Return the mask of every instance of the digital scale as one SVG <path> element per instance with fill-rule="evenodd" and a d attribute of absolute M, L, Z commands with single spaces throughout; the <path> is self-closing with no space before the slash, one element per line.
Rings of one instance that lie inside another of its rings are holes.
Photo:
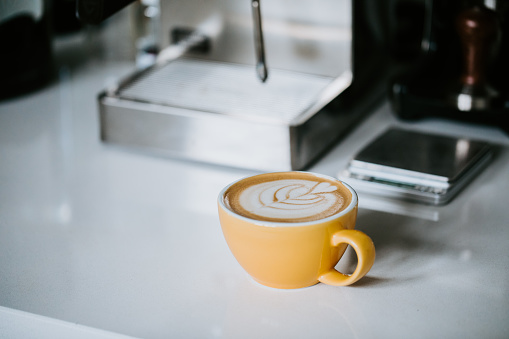
<path fill-rule="evenodd" d="M 409 201 L 435 205 L 442 205 L 448 203 L 462 189 L 471 182 L 474 178 L 489 162 L 492 158 L 494 153 L 494 146 L 484 142 L 467 139 L 436 135 L 391 128 L 379 136 L 358 153 L 350 162 L 346 170 L 339 175 L 361 192 Z"/>

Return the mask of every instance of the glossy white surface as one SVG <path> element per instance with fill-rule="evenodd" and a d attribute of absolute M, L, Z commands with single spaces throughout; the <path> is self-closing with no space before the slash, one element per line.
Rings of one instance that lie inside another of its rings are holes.
<path fill-rule="evenodd" d="M 509 208 L 509 151 L 503 147 L 493 163 L 454 200 L 445 207 L 396 206 L 361 196 L 358 227 L 373 238 L 378 258 L 368 276 L 352 287 L 333 287 L 321 284 L 301 290 L 283 291 L 262 287 L 250 279 L 234 259 L 223 238 L 216 212 L 216 195 L 228 183 L 254 172 L 142 155 L 102 145 L 99 140 L 96 95 L 111 79 L 130 71 L 131 63 L 114 63 L 100 58 L 61 68 L 59 81 L 40 91 L 0 103 L 0 338 L 56 337 L 116 338 L 116 334 L 146 338 L 367 338 L 502 338 L 509 334 Z M 385 104 L 309 170 L 333 176 L 345 167 L 351 156 L 377 134 L 390 125 L 403 125 L 409 128 L 478 138 L 509 146 L 509 137 L 495 129 L 438 121 L 404 124 L 395 120 Z M 339 265 L 349 270 L 356 257 L 350 251 Z"/>

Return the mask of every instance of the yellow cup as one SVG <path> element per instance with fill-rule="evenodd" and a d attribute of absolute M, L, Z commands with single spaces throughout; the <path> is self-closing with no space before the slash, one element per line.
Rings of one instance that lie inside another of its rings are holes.
<path fill-rule="evenodd" d="M 231 186 L 242 183 L 242 179 L 231 184 L 224 188 L 219 195 L 218 200 L 219 217 L 224 236 L 231 251 L 239 263 L 252 278 L 263 285 L 276 288 L 287 289 L 302 288 L 321 282 L 329 285 L 340 286 L 350 285 L 362 278 L 371 268 L 375 259 L 375 249 L 372 240 L 364 233 L 354 229 L 357 215 L 358 199 L 356 192 L 348 185 L 336 179 L 318 174 L 309 174 L 333 180 L 346 187 L 351 194 L 350 204 L 339 213 L 323 219 L 309 222 L 287 223 L 255 220 L 237 214 L 226 206 L 224 197 L 226 192 Z M 358 262 L 355 271 L 350 275 L 341 273 L 334 268 L 346 250 L 348 244 L 356 251 Z"/>

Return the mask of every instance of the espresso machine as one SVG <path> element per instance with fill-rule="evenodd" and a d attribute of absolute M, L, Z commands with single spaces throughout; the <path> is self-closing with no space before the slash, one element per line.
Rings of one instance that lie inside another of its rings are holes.
<path fill-rule="evenodd" d="M 344 93 L 354 92 L 359 78 L 371 71 L 360 62 L 352 62 L 355 49 L 369 43 L 368 38 L 357 44 L 352 40 L 354 2 L 350 0 L 243 0 L 163 0 L 150 2 L 156 6 L 158 17 L 156 38 L 145 50 L 154 55 L 154 62 L 103 91 L 98 97 L 102 140 L 107 143 L 161 155 L 236 167 L 260 170 L 297 170 L 306 168 L 367 114 L 368 99 L 352 109 L 352 96 Z M 103 1 L 77 0 L 77 15 L 83 22 L 98 23 L 128 4 L 133 0 Z M 370 92 L 369 88 L 358 85 L 364 93 Z M 372 48 L 371 56 L 380 60 Z"/>

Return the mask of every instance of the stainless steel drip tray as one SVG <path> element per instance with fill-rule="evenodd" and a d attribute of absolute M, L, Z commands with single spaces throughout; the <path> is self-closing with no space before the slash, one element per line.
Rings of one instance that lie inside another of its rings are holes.
<path fill-rule="evenodd" d="M 268 122 L 290 124 L 298 119 L 300 115 L 306 112 L 320 98 L 320 94 L 333 82 L 334 78 L 277 70 L 271 70 L 270 79 L 262 84 L 256 77 L 254 67 L 236 64 L 230 64 L 190 59 L 179 59 L 153 71 L 127 85 L 119 91 L 119 97 L 124 99 L 141 101 L 168 106 L 186 108 L 192 110 L 228 115 L 236 118 L 251 119 Z"/>
<path fill-rule="evenodd" d="M 303 140 L 302 133 L 317 133 L 307 128 L 306 124 L 311 118 L 315 119 L 322 108 L 346 88 L 351 83 L 351 75 L 349 71 L 336 78 L 272 69 L 267 83 L 260 83 L 252 66 L 183 58 L 132 75 L 113 90 L 104 91 L 99 97 L 102 139 L 106 142 L 148 150 L 172 156 L 238 167 L 263 170 L 286 170 L 302 168 L 326 146 L 328 138 L 324 138 L 323 145 L 315 142 L 316 154 L 298 152 Z"/>

